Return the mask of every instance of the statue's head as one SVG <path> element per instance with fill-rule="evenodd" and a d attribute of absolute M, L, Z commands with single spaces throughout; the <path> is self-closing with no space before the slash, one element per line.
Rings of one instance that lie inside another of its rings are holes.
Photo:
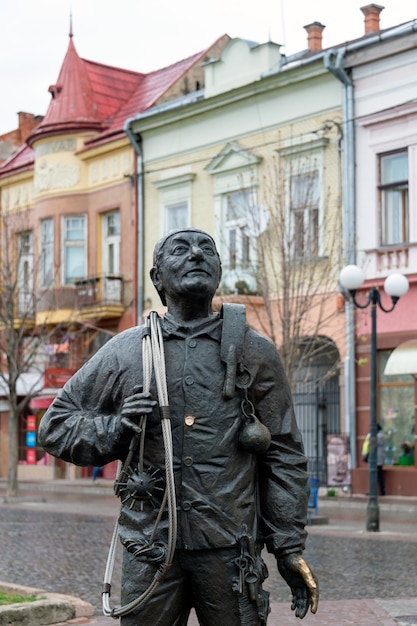
<path fill-rule="evenodd" d="M 221 263 L 214 239 L 205 231 L 194 228 L 185 228 L 171 231 L 162 237 L 155 245 L 153 259 L 153 266 L 150 272 L 153 283 L 159 294 L 163 305 L 167 304 L 167 293 L 172 299 L 189 297 L 208 296 L 213 297 L 221 278 Z"/>

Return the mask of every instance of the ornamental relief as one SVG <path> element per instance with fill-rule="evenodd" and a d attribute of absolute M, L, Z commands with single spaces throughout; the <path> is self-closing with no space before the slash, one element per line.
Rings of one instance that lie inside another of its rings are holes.
<path fill-rule="evenodd" d="M 80 166 L 57 163 L 53 165 L 49 164 L 46 160 L 42 160 L 37 166 L 34 179 L 35 192 L 39 192 L 47 190 L 51 190 L 69 188 L 76 186 L 80 181 Z"/>

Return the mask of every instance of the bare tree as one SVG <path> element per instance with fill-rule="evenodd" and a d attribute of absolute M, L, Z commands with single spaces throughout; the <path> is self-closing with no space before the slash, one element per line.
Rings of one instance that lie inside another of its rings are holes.
<path fill-rule="evenodd" d="M 325 182 L 326 171 L 315 151 L 298 151 L 278 146 L 263 163 L 263 177 L 248 190 L 247 174 L 240 198 L 236 203 L 236 213 L 243 214 L 242 208 L 237 206 L 242 201 L 246 203 L 246 220 L 241 223 L 240 240 L 241 244 L 240 279 L 222 293 L 235 292 L 246 295 L 246 302 L 256 320 L 256 327 L 273 341 L 279 349 L 288 378 L 293 387 L 311 372 L 311 366 L 327 357 L 335 345 L 329 336 L 339 333 L 343 337 L 343 326 L 338 322 L 337 297 L 338 271 L 342 246 L 340 198 L 337 181 L 338 165 L 333 163 L 332 175 L 335 183 L 331 191 Z M 334 375 L 339 364 L 337 360 L 328 368 L 326 376 Z M 226 261 L 225 272 L 227 277 L 229 268 Z M 323 381 L 315 380 L 316 385 Z"/>
<path fill-rule="evenodd" d="M 7 401 L 9 408 L 9 457 L 7 483 L 7 497 L 15 497 L 18 492 L 19 430 L 19 421 L 28 414 L 31 400 L 43 387 L 43 376 L 50 359 L 44 346 L 53 347 L 68 339 L 62 325 L 48 322 L 48 315 L 44 316 L 41 324 L 36 322 L 36 313 L 40 302 L 51 301 L 46 292 L 54 293 L 52 286 L 45 289 L 39 288 L 39 269 L 43 261 L 42 254 L 36 254 L 37 247 L 34 238 L 34 231 L 31 227 L 31 215 L 29 210 L 22 210 L 3 214 L 1 222 L 0 290 L 0 382 L 1 394 Z M 75 332 L 80 332 L 81 324 Z"/>

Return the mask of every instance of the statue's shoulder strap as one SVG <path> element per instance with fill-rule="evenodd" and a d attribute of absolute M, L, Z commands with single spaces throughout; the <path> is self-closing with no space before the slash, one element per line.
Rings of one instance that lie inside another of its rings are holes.
<path fill-rule="evenodd" d="M 221 311 L 221 316 L 223 320 L 220 354 L 222 362 L 224 362 L 226 367 L 226 372 L 223 392 L 223 396 L 227 399 L 233 398 L 235 392 L 236 374 L 239 366 L 243 366 L 244 350 L 244 342 L 246 323 L 246 309 L 244 305 L 232 303 L 223 303 Z"/>

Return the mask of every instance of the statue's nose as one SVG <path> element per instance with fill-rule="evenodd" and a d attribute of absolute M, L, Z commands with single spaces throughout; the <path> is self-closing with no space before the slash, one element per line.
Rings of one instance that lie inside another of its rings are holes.
<path fill-rule="evenodd" d="M 203 253 L 200 247 L 198 246 L 192 246 L 190 256 L 190 258 L 197 260 L 202 260 L 204 257 Z"/>

